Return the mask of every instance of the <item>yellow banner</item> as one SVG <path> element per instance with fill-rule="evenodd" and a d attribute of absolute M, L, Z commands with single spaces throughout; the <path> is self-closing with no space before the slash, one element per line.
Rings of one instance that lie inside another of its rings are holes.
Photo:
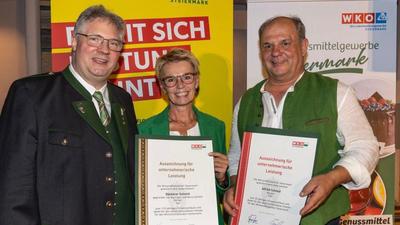
<path fill-rule="evenodd" d="M 52 59 L 53 71 L 62 70 L 69 63 L 70 45 L 74 23 L 81 12 L 90 5 L 102 4 L 108 9 L 121 16 L 127 24 L 127 31 L 124 50 L 121 55 L 119 70 L 111 76 L 111 80 L 116 84 L 122 87 L 132 95 L 136 114 L 139 121 L 161 112 L 167 104 L 161 93 L 155 77 L 154 66 L 156 58 L 165 53 L 170 49 L 178 46 L 192 51 L 200 61 L 200 91 L 194 104 L 202 111 L 208 113 L 224 121 L 227 129 L 227 140 L 229 140 L 232 114 L 233 55 L 233 2 L 221 0 L 155 0 L 137 1 L 115 0 L 111 1 L 93 0 L 73 0 L 67 1 L 51 0 L 52 42 Z"/>

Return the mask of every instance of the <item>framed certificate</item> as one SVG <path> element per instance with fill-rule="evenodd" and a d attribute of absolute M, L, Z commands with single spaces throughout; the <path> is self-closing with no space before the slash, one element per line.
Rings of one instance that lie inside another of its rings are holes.
<path fill-rule="evenodd" d="M 139 135 L 137 138 L 137 149 L 135 157 L 135 171 L 136 213 L 136 225 L 218 225 L 218 219 L 217 204 L 213 158 L 207 155 L 212 151 L 212 140 L 199 137 L 160 137 Z"/>
<path fill-rule="evenodd" d="M 300 209 L 304 206 L 306 198 L 301 198 L 299 194 L 305 184 L 310 180 L 312 173 L 318 139 L 316 135 L 292 132 L 279 129 L 265 128 L 254 128 L 254 130 L 244 133 L 242 147 L 240 162 L 238 172 L 235 201 L 240 207 L 238 214 L 231 221 L 231 225 L 266 224 L 267 225 L 295 225 L 300 223 Z"/>

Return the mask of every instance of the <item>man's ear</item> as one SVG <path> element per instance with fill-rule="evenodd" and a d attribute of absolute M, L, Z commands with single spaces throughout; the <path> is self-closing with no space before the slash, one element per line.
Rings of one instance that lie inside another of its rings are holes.
<path fill-rule="evenodd" d="M 307 38 L 304 38 L 302 41 L 301 45 L 302 51 L 302 55 L 305 56 L 307 55 L 307 52 L 309 43 Z"/>
<path fill-rule="evenodd" d="M 76 51 L 78 42 L 77 37 L 75 34 L 72 36 L 72 41 L 71 45 L 72 51 Z"/>

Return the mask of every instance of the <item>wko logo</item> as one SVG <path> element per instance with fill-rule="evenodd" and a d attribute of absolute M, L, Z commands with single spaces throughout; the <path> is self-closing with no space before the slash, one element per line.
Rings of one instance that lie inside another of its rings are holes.
<path fill-rule="evenodd" d="M 387 12 L 377 12 L 373 13 L 342 13 L 341 17 L 342 23 L 343 24 L 386 24 L 387 22 Z"/>
<path fill-rule="evenodd" d="M 206 148 L 206 146 L 202 144 L 191 144 L 191 149 L 194 150 L 200 150 L 204 148 Z"/>
<path fill-rule="evenodd" d="M 299 148 L 303 148 L 308 146 L 308 143 L 300 141 L 292 141 L 292 147 Z"/>

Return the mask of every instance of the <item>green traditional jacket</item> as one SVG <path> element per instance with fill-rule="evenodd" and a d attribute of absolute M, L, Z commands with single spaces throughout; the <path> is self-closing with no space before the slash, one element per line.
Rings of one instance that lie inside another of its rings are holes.
<path fill-rule="evenodd" d="M 225 134 L 225 123 L 216 118 L 200 111 L 196 107 L 192 107 L 196 115 L 200 131 L 200 136 L 211 137 L 213 144 L 213 151 L 221 153 L 226 155 Z M 159 114 L 147 119 L 143 122 L 139 124 L 139 134 L 147 134 L 169 136 L 169 107 L 167 107 Z M 218 202 L 221 202 L 224 193 L 229 186 L 229 184 L 225 187 L 216 184 Z M 219 205 L 218 208 L 219 225 L 224 225 L 221 208 Z M 229 182 L 229 175 L 227 175 L 227 179 Z"/>
<path fill-rule="evenodd" d="M 338 151 L 341 147 L 336 138 L 337 124 L 337 80 L 332 79 L 315 73 L 311 73 L 306 71 L 300 80 L 295 84 L 293 92 L 288 92 L 284 105 L 282 117 L 283 129 L 305 132 L 315 133 L 319 135 L 319 139 L 314 163 L 313 176 L 327 173 L 339 159 Z M 302 218 L 301 225 L 324 225 L 330 220 L 348 212 L 350 204 L 347 191 L 344 187 L 340 186 L 335 188 L 329 197 L 316 210 Z M 263 118 L 263 111 L 262 94 L 260 90 L 266 81 L 262 81 L 248 91 L 242 96 L 238 115 L 238 130 L 241 142 L 243 133 L 248 128 L 261 126 Z"/>
<path fill-rule="evenodd" d="M 134 225 L 134 200 L 132 191 L 130 185 L 128 163 L 128 143 L 129 135 L 127 121 L 125 117 L 125 109 L 118 103 L 113 100 L 113 90 L 108 84 L 110 102 L 111 104 L 111 121 L 109 125 L 105 127 L 102 125 L 98 114 L 93 106 L 92 97 L 88 91 L 74 78 L 72 74 L 66 73 L 65 78 L 73 87 L 77 91 L 87 100 L 73 103 L 76 110 L 96 131 L 100 135 L 109 143 L 112 149 L 113 169 L 113 174 L 106 177 L 106 180 L 110 180 L 114 183 L 114 187 L 113 218 L 113 225 Z"/>

